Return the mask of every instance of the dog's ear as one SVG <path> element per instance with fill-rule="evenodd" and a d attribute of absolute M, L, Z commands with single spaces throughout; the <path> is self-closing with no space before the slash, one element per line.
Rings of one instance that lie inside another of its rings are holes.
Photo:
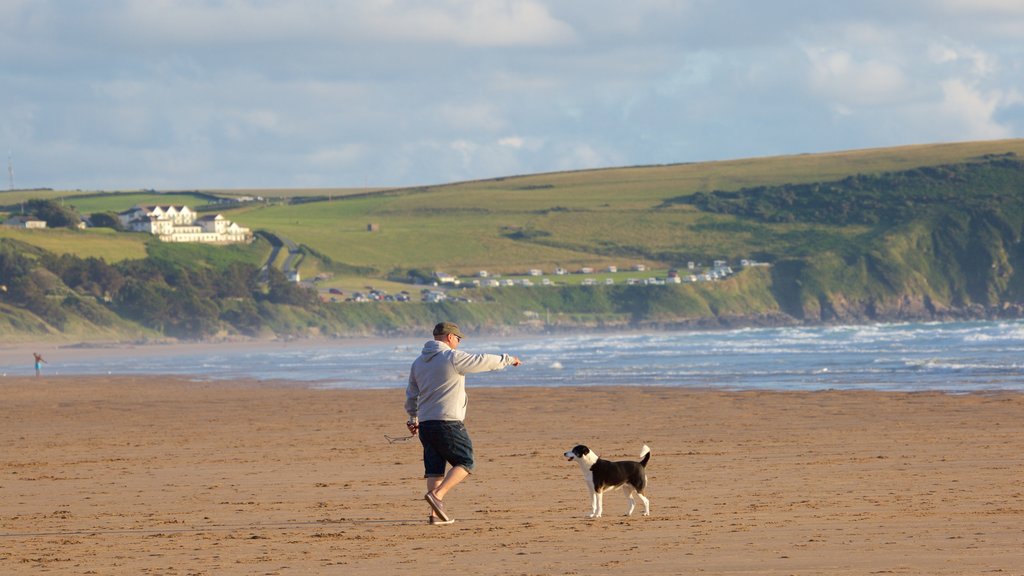
<path fill-rule="evenodd" d="M 577 445 L 572 451 L 580 456 L 584 456 L 590 452 L 589 447 L 582 445 Z"/>

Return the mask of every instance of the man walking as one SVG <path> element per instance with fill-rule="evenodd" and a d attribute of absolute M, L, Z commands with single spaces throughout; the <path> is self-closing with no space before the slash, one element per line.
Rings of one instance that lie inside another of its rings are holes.
<path fill-rule="evenodd" d="M 433 340 L 426 343 L 420 355 L 412 364 L 406 395 L 405 409 L 409 416 L 407 424 L 411 434 L 418 431 L 423 450 L 423 457 L 427 492 L 424 497 L 431 508 L 430 524 L 450 524 L 454 521 L 445 508 L 444 499 L 448 492 L 472 473 L 474 466 L 473 447 L 464 423 L 468 401 L 465 386 L 465 374 L 497 370 L 522 364 L 517 357 L 506 354 L 471 354 L 456 350 L 464 336 L 457 325 L 451 322 L 440 322 L 433 328 Z M 446 464 L 452 465 L 449 471 L 445 472 Z"/>

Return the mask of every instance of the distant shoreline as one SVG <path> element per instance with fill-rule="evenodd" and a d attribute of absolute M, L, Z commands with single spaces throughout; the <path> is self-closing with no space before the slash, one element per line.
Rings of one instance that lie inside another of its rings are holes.
<path fill-rule="evenodd" d="M 90 342 L 68 343 L 42 342 L 30 343 L 0 344 L 0 365 L 17 365 L 22 361 L 29 367 L 33 352 L 40 352 L 46 359 L 49 353 L 55 356 L 59 354 L 63 359 L 78 359 L 116 356 L 130 353 L 134 350 L 144 350 L 148 354 L 180 355 L 213 349 L 232 350 L 261 350 L 291 348 L 300 348 L 305 345 L 323 346 L 328 345 L 344 346 L 373 343 L 384 344 L 410 338 L 361 337 L 330 339 L 326 338 L 285 340 L 259 339 L 228 341 L 168 341 L 131 343 L 127 342 Z"/>
<path fill-rule="evenodd" d="M 550 334 L 559 335 L 583 334 L 594 335 L 617 333 L 641 334 L 646 333 L 699 331 L 703 332 L 794 327 L 823 328 L 834 326 L 861 326 L 922 323 L 991 322 L 1021 320 L 1024 316 L 1024 305 L 1017 307 L 987 310 L 976 307 L 952 311 L 940 315 L 863 318 L 842 322 L 805 322 L 784 314 L 725 315 L 664 322 L 646 322 L 641 324 L 601 322 L 585 323 L 490 325 L 470 328 L 476 336 L 494 339 Z M 389 342 L 429 337 L 429 326 L 392 330 L 388 333 L 348 334 L 290 337 L 286 336 L 252 337 L 237 335 L 229 337 L 198 340 L 175 339 L 170 337 L 146 340 L 67 340 L 48 338 L 33 340 L 27 334 L 16 341 L 5 341 L 0 336 L 0 364 L 7 357 L 21 356 L 42 349 L 69 351 L 129 350 L 139 348 L 150 350 L 167 349 L 186 349 L 190 347 L 209 347 L 242 348 L 267 346 L 336 345 L 343 346 L 350 343 Z"/>

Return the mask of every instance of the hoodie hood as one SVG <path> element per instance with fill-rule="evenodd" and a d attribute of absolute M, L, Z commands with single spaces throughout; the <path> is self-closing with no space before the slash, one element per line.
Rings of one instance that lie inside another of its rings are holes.
<path fill-rule="evenodd" d="M 451 348 L 446 344 L 442 342 L 436 340 L 426 341 L 420 355 L 431 355 L 436 354 L 445 350 L 450 350 Z"/>

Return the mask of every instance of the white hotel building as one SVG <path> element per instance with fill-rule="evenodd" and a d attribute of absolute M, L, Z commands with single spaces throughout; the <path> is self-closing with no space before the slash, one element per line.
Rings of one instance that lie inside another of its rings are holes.
<path fill-rule="evenodd" d="M 227 243 L 249 241 L 252 237 L 251 231 L 224 218 L 221 214 L 200 216 L 187 206 L 144 206 L 138 205 L 117 215 L 127 230 L 150 233 L 157 236 L 161 241 L 174 242 Z"/>

